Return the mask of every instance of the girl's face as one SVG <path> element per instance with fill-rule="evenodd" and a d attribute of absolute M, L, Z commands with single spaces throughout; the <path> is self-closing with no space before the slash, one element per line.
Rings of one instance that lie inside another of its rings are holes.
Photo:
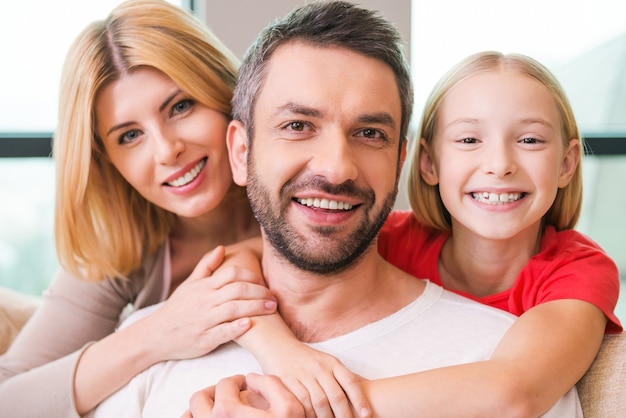
<path fill-rule="evenodd" d="M 441 105 L 431 147 L 420 155 L 420 168 L 424 180 L 431 185 L 439 184 L 442 201 L 452 216 L 453 230 L 464 228 L 479 236 L 490 239 L 508 239 L 525 235 L 536 238 L 539 232 L 541 219 L 553 203 L 558 189 L 568 184 L 578 163 L 580 144 L 576 138 L 565 147 L 561 132 L 561 121 L 555 101 L 546 88 L 536 80 L 519 73 L 507 70 L 479 73 L 464 80 L 451 89 Z"/>
<path fill-rule="evenodd" d="M 209 108 L 193 99 L 179 88 L 169 77 L 154 69 L 146 67 L 138 69 L 107 85 L 97 95 L 95 104 L 96 126 L 97 133 L 102 140 L 108 157 L 121 174 L 140 194 L 153 203 L 180 216 L 195 217 L 207 213 L 219 204 L 233 183 L 225 140 L 228 119 L 222 114 Z"/>

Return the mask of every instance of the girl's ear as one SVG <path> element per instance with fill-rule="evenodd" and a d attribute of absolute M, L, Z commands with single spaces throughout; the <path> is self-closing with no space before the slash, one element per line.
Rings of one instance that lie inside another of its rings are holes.
<path fill-rule="evenodd" d="M 562 188 L 567 186 L 571 180 L 580 161 L 581 155 L 581 144 L 579 139 L 571 139 L 563 159 L 559 176 L 558 187 Z"/>
<path fill-rule="evenodd" d="M 421 138 L 419 145 L 419 161 L 420 173 L 423 179 L 428 185 L 433 186 L 437 185 L 439 182 L 438 176 L 432 153 L 424 138 Z"/>
<path fill-rule="evenodd" d="M 229 124 L 227 130 L 227 135 L 226 139 L 232 173 L 234 182 L 240 186 L 246 186 L 247 182 L 247 167 L 248 143 L 247 132 L 244 125 L 239 121 L 232 120 Z"/>

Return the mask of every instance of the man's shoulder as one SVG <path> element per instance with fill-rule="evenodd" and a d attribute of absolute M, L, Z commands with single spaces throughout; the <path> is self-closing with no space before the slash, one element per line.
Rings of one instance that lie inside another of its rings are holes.
<path fill-rule="evenodd" d="M 465 318 L 469 319 L 473 318 L 488 319 L 496 322 L 500 322 L 506 325 L 515 321 L 516 317 L 510 313 L 500 309 L 489 306 L 458 294 L 445 289 L 442 287 L 427 280 L 427 285 L 424 293 L 437 294 L 436 304 L 438 308 L 455 315 L 458 314 Z"/>

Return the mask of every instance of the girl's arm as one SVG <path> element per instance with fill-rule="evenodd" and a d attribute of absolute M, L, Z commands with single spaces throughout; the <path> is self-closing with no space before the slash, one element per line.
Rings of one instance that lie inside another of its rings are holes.
<path fill-rule="evenodd" d="M 490 360 L 432 370 L 409 375 L 362 383 L 364 390 L 374 409 L 374 417 L 395 417 L 405 415 L 409 412 L 413 415 L 432 414 L 439 416 L 466 416 L 470 413 L 476 416 L 521 416 L 536 417 L 547 411 L 579 380 L 591 364 L 600 347 L 607 319 L 602 312 L 592 304 L 577 300 L 557 300 L 535 306 L 519 317 L 502 339 Z"/>
<path fill-rule="evenodd" d="M 155 363 L 165 360 L 191 358 L 206 354 L 225 342 L 229 341 L 245 332 L 250 326 L 249 316 L 273 313 L 276 306 L 268 289 L 260 284 L 260 276 L 247 271 L 231 267 L 226 264 L 217 270 L 224 256 L 224 247 L 219 247 L 202 259 L 190 277 L 177 288 L 163 305 L 145 317 L 105 337 L 87 348 L 78 362 L 74 379 L 74 394 L 77 412 L 82 415 L 90 410 L 136 375 Z"/>
<path fill-rule="evenodd" d="M 419 413 L 455 416 L 465 415 L 469 411 L 480 416 L 498 415 L 509 416 L 538 416 L 554 405 L 582 376 L 591 364 L 600 347 L 607 321 L 602 311 L 590 303 L 579 300 L 565 299 L 543 303 L 532 308 L 517 319 L 502 339 L 489 360 L 426 371 L 404 376 L 373 381 L 366 381 L 351 373 L 334 357 L 319 352 L 297 341 L 277 314 L 252 319 L 255 326 L 237 341 L 259 359 L 265 373 L 277 374 L 302 403 L 308 416 L 332 406 L 333 411 L 346 411 L 347 403 L 344 390 L 354 409 L 366 417 L 372 408 L 376 416 L 393 417 Z M 247 255 L 246 268 L 254 268 L 260 257 L 260 244 Z M 359 383 L 366 397 L 357 387 Z"/>
<path fill-rule="evenodd" d="M 435 369 L 391 378 L 361 382 L 362 389 L 372 405 L 374 417 L 424 416 L 451 417 L 465 416 L 496 417 L 504 416 L 527 417 L 536 417 L 544 413 L 572 388 L 589 367 L 599 349 L 604 333 L 606 318 L 594 305 L 578 300 L 560 300 L 543 303 L 530 309 L 515 322 L 505 335 L 490 360 Z M 264 394 L 269 404 L 274 404 L 281 399 L 294 408 L 296 400 L 287 398 L 277 390 Z M 215 402 L 215 407 L 222 407 L 220 399 L 214 398 L 214 387 L 198 393 L 196 397 L 209 397 L 202 402 Z M 265 411 L 257 416 L 287 417 L 277 412 L 268 416 Z M 202 418 L 204 414 L 200 413 L 193 417 Z M 273 347 L 281 345 L 274 340 Z M 354 416 L 360 416 L 355 409 Z"/>

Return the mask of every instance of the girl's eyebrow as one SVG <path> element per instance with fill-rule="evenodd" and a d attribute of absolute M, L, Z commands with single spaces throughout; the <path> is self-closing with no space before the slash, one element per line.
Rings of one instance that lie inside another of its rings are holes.
<path fill-rule="evenodd" d="M 462 118 L 451 121 L 443 127 L 447 128 L 457 124 L 466 123 L 475 124 L 479 123 L 479 119 L 475 118 Z"/>
<path fill-rule="evenodd" d="M 544 119 L 540 118 L 527 118 L 520 120 L 520 124 L 526 124 L 524 125 L 533 124 L 539 124 L 551 129 L 553 129 L 553 128 L 552 124 L 548 121 Z"/>

